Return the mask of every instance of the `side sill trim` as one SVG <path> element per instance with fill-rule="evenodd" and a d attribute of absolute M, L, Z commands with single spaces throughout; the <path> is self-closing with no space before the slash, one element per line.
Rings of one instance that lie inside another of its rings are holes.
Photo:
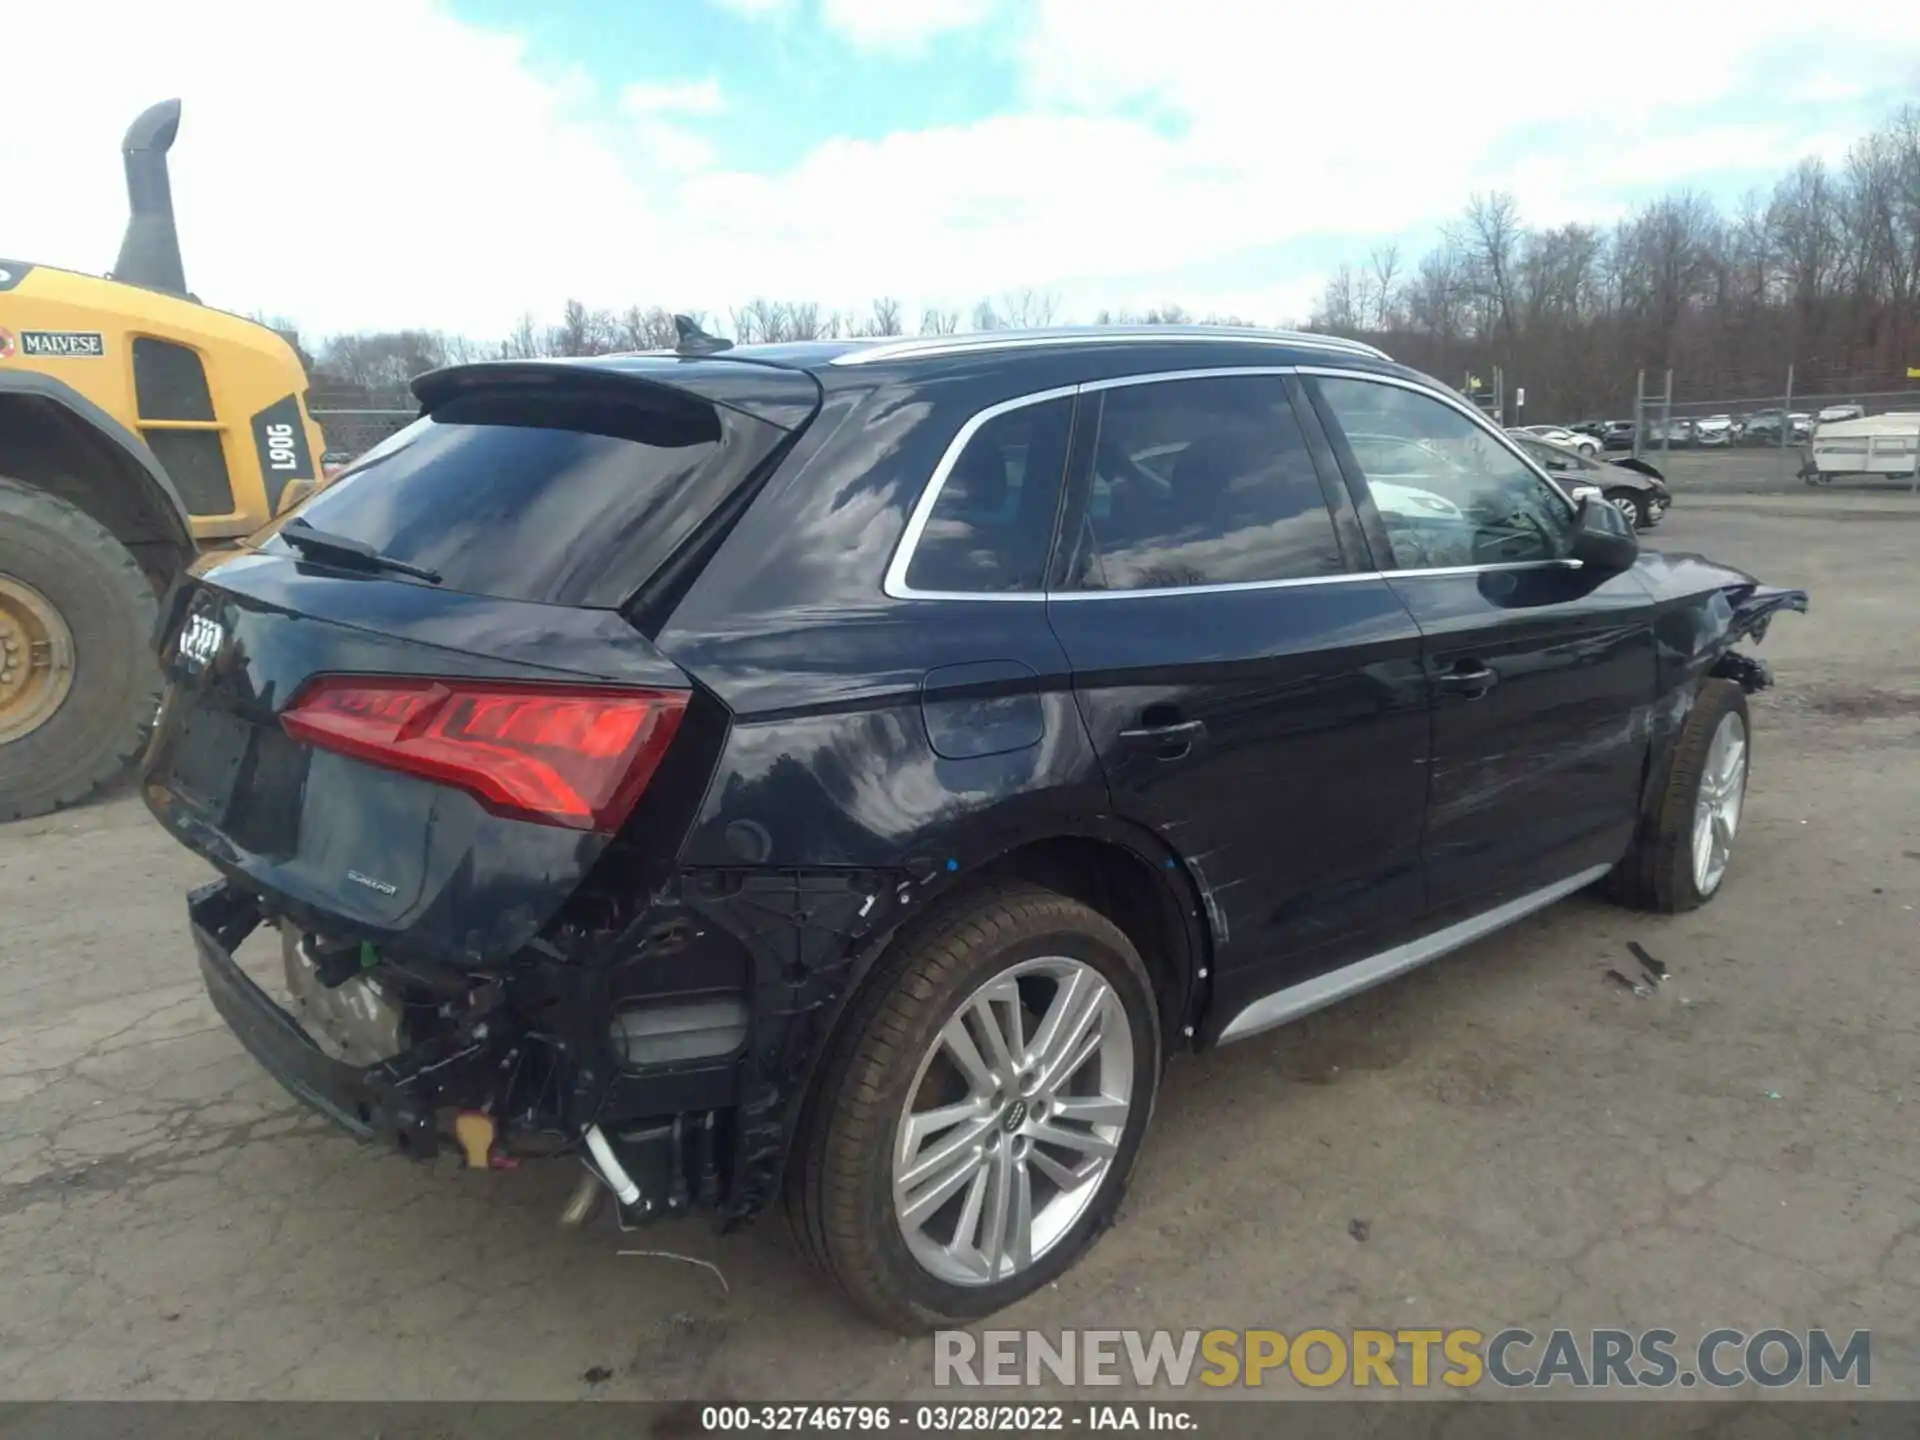
<path fill-rule="evenodd" d="M 1244 1007 L 1222 1031 L 1219 1044 L 1239 1040 L 1298 1018 L 1412 970 L 1494 932 L 1598 880 L 1614 867 L 1600 864 L 1414 940 L 1264 996 Z"/>

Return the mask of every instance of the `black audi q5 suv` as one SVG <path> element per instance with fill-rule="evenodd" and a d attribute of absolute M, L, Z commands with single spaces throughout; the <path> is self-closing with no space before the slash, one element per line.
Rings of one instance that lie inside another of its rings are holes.
<path fill-rule="evenodd" d="M 1170 1056 L 1258 1033 L 1419 965 L 1588 885 L 1657 911 L 1699 906 L 1724 886 L 1752 754 L 1746 696 L 1770 678 L 1739 646 L 1807 599 L 1693 555 L 1647 553 L 1612 506 L 1575 503 L 1461 396 L 1367 347 L 1322 336 L 1216 329 L 1106 328 L 731 348 L 689 326 L 675 353 L 451 367 L 416 382 L 421 417 L 236 553 L 207 557 L 168 602 L 159 640 L 169 685 L 143 783 L 154 816 L 220 872 L 188 905 L 205 984 L 236 1036 L 287 1089 L 360 1138 L 480 1167 L 566 1154 L 585 1165 L 576 1218 L 607 1192 L 626 1223 L 702 1210 L 731 1225 L 780 1202 L 809 1253 L 871 1316 L 908 1331 L 986 1315 L 1064 1273 L 1114 1218 Z M 262 925 L 280 940 L 266 971 L 235 954 Z"/>

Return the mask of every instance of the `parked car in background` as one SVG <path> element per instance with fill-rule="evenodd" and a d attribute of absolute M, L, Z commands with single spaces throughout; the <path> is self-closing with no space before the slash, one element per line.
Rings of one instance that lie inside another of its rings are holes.
<path fill-rule="evenodd" d="M 1696 434 L 1694 422 L 1687 418 L 1670 418 L 1663 421 L 1654 421 L 1649 424 L 1646 441 L 1646 447 L 1681 448 L 1692 444 Z"/>
<path fill-rule="evenodd" d="M 1813 419 L 1816 426 L 1865 418 L 1865 407 L 1856 403 L 1843 403 L 1822 408 Z"/>
<path fill-rule="evenodd" d="M 627 1225 L 703 1212 L 726 1230 L 783 1203 L 810 1259 L 866 1314 L 909 1333 L 975 1322 L 1056 1281 L 1116 1219 L 1169 1058 L 1264 1032 L 1410 970 L 1603 880 L 1616 901 L 1665 914 L 1696 909 L 1724 888 L 1748 782 L 1749 694 L 1771 677 L 1738 649 L 1807 598 L 1699 556 L 1647 553 L 1612 507 L 1572 503 L 1518 445 L 1441 383 L 1336 338 L 1181 326 L 731 347 L 684 321 L 679 353 L 458 366 L 415 381 L 423 415 L 278 524 L 193 569 L 159 622 L 166 692 L 141 791 L 163 828 L 219 871 L 185 905 L 203 982 L 234 1036 L 294 1095 L 349 1133 L 423 1161 L 450 1151 L 481 1177 L 520 1158 L 569 1156 L 586 1171 L 563 1216 L 579 1222 L 609 1193 Z M 255 931 L 278 935 L 285 976 L 253 978 L 234 955 Z M 365 1245 L 385 1218 L 341 1217 Z M 443 1224 L 449 1265 L 471 1247 Z"/>
<path fill-rule="evenodd" d="M 1808 418 L 1803 416 L 1791 416 L 1783 409 L 1772 409 L 1757 412 L 1747 418 L 1742 428 L 1741 438 L 1747 444 L 1781 444 L 1784 430 L 1796 438 L 1799 434 L 1799 421 Z"/>
<path fill-rule="evenodd" d="M 1725 446 L 1731 444 L 1735 430 L 1734 422 L 1731 416 L 1723 414 L 1701 418 L 1694 421 L 1694 443 L 1701 446 Z"/>
<path fill-rule="evenodd" d="M 1532 425 L 1510 430 L 1509 433 L 1531 435 L 1548 442 L 1591 455 L 1599 452 L 1600 444 L 1594 437 L 1564 427 L 1541 425 Z"/>
<path fill-rule="evenodd" d="M 1527 434 L 1516 434 L 1512 437 L 1522 450 L 1576 499 L 1581 486 L 1595 489 L 1639 531 L 1656 526 L 1671 507 L 1672 495 L 1661 472 L 1649 463 L 1627 459 L 1605 462 Z"/>
<path fill-rule="evenodd" d="M 1636 430 L 1635 422 L 1630 419 L 1607 421 L 1602 439 L 1603 448 L 1607 450 L 1624 449 L 1631 449 L 1634 443 Z"/>

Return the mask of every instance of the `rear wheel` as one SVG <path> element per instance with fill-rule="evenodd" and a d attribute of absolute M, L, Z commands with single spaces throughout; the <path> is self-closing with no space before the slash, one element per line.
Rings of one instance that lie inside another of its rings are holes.
<path fill-rule="evenodd" d="M 0 477 L 0 822 L 38 814 L 78 801 L 121 774 L 143 745 L 158 703 L 160 679 L 147 647 L 157 612 L 153 589 L 130 553 L 103 527 L 66 501 Z"/>
<path fill-rule="evenodd" d="M 844 1046 L 829 1067 L 790 1176 L 789 1206 L 808 1250 L 856 1304 L 881 1323 L 908 1333 L 982 1318 L 1048 1283 L 1072 1266 L 1113 1220 L 1154 1104 L 1160 1067 L 1160 1031 L 1152 987 L 1132 942 L 1106 918 L 1079 902 L 1034 886 L 996 888 L 960 902 L 884 959 L 846 1023 Z"/>
<path fill-rule="evenodd" d="M 1675 750 L 1666 786 L 1635 844 L 1608 879 L 1613 897 L 1636 908 L 1673 913 L 1694 909 L 1712 899 L 1724 881 L 1742 816 L 1751 751 L 1749 710 L 1744 692 L 1733 681 L 1705 680 Z"/>

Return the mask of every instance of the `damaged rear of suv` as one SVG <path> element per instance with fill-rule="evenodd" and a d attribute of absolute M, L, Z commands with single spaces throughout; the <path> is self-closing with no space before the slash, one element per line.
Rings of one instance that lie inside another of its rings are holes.
<path fill-rule="evenodd" d="M 588 1169 L 570 1216 L 610 1191 L 625 1222 L 702 1210 L 731 1225 L 784 1198 L 803 1246 L 870 1315 L 908 1330 L 988 1314 L 1065 1272 L 1114 1218 L 1169 1055 L 1258 1032 L 1404 971 L 1603 877 L 1628 902 L 1674 911 L 1710 900 L 1726 873 L 1750 756 L 1745 697 L 1771 677 L 1733 647 L 1806 599 L 1697 557 L 1646 555 L 1607 505 L 1578 506 L 1452 392 L 1350 342 L 1266 332 L 1108 330 L 732 350 L 691 330 L 678 354 L 458 367 L 417 381 L 423 416 L 235 555 L 207 558 L 172 597 L 159 636 L 169 687 L 143 781 L 152 813 L 221 873 L 188 904 L 206 988 L 237 1037 L 285 1087 L 360 1139 L 486 1168 L 565 1153 Z M 1426 457 L 1419 474 L 1367 475 L 1383 440 Z M 279 940 L 266 971 L 239 953 L 256 931 Z"/>

